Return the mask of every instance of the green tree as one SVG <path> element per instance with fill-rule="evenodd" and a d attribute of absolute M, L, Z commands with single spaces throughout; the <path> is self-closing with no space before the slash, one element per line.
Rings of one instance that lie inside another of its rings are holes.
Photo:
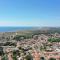
<path fill-rule="evenodd" d="M 55 58 L 51 58 L 48 60 L 57 60 Z"/>

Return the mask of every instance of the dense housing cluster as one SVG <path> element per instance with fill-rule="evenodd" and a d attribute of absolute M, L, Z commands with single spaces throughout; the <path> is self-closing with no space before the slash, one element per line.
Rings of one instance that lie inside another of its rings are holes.
<path fill-rule="evenodd" d="M 35 34 L 31 33 L 33 34 L 29 33 L 25 34 L 21 33 L 24 35 L 22 35 L 17 32 L 7 32 L 9 33 L 5 32 L 7 33 L 0 33 L 0 60 L 60 60 L 60 34 L 58 33 L 44 34 L 43 33 L 39 34 Z"/>

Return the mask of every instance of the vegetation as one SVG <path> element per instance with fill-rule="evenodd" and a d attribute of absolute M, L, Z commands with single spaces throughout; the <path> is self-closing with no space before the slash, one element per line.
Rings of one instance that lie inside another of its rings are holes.
<path fill-rule="evenodd" d="M 43 47 L 42 45 L 40 48 L 41 51 L 46 50 L 46 46 Z"/>
<path fill-rule="evenodd" d="M 7 42 L 2 45 L 6 46 L 16 46 L 16 44 L 12 42 Z"/>
<path fill-rule="evenodd" d="M 45 60 L 45 58 L 43 57 L 39 58 L 42 60 Z"/>
<path fill-rule="evenodd" d="M 33 60 L 32 56 L 30 54 L 25 57 L 26 59 L 27 60 Z"/>
<path fill-rule="evenodd" d="M 32 35 L 30 34 L 26 34 L 24 35 L 17 35 L 12 39 L 19 40 L 17 41 L 22 40 L 32 38 Z"/>
<path fill-rule="evenodd" d="M 6 54 L 5 54 L 2 59 L 3 60 L 8 60 L 8 58 Z"/>
<path fill-rule="evenodd" d="M 55 58 L 51 58 L 48 60 L 57 60 Z"/>
<path fill-rule="evenodd" d="M 48 41 L 51 42 L 60 42 L 60 38 L 49 38 Z"/>

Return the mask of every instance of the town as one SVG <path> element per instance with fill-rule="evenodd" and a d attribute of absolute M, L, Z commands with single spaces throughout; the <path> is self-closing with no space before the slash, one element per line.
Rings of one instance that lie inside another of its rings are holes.
<path fill-rule="evenodd" d="M 49 34 L 43 33 L 39 34 L 31 34 L 31 32 L 30 30 L 27 34 L 26 36 L 26 33 L 23 34 L 23 32 L 21 33 L 17 32 L 8 32 L 2 33 L 1 31 L 0 36 L 0 60 L 60 60 L 60 34 L 56 32 L 54 33 L 49 33 L 51 34 L 47 33 Z M 36 31 L 34 32 L 36 33 Z M 20 34 L 22 34 L 24 35 L 22 35 Z"/>

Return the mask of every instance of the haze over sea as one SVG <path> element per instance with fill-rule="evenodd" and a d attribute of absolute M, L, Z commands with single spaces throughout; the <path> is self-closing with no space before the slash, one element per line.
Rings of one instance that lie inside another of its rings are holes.
<path fill-rule="evenodd" d="M 0 32 L 12 32 L 25 30 L 31 30 L 35 28 L 36 27 L 0 27 Z"/>

